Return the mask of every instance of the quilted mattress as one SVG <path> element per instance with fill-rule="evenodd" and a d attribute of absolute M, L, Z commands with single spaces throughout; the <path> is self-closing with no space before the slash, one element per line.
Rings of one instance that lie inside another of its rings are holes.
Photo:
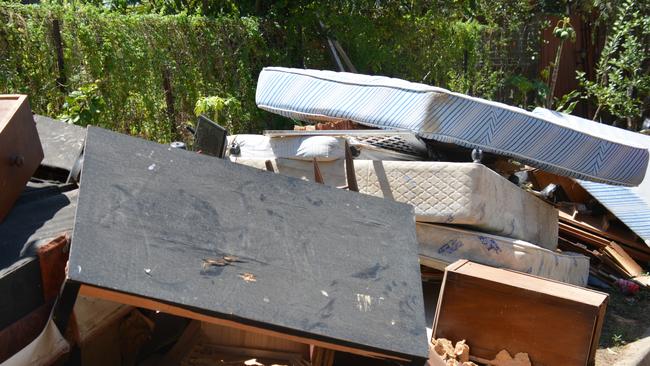
<path fill-rule="evenodd" d="M 442 223 L 464 225 L 483 231 L 530 242 L 554 250 L 557 246 L 558 222 L 558 214 L 555 208 L 516 186 L 481 164 L 465 163 L 387 161 L 354 160 L 356 177 L 360 192 L 411 204 L 415 207 L 416 219 L 421 222 Z M 313 162 L 288 159 L 269 159 L 277 173 L 313 181 Z M 346 184 L 344 162 L 340 160 L 318 163 L 326 184 L 333 186 L 342 186 Z M 231 161 L 265 170 L 265 159 L 257 159 L 230 157 Z"/>
<path fill-rule="evenodd" d="M 597 135 L 519 108 L 468 96 L 432 86 L 385 77 L 326 71 L 269 67 L 260 72 L 256 94 L 257 105 L 262 109 L 288 117 L 306 121 L 316 121 L 348 119 L 365 125 L 389 129 L 404 129 L 412 131 L 422 137 L 472 148 L 480 148 L 488 152 L 503 155 L 551 172 L 580 179 L 618 185 L 635 186 L 642 182 L 648 163 L 648 150 L 635 145 L 613 141 L 606 137 Z"/>
<path fill-rule="evenodd" d="M 483 231 L 530 242 L 552 250 L 557 247 L 558 224 L 558 214 L 556 209 L 550 205 L 518 187 L 483 165 L 474 163 L 425 162 L 371 161 L 355 161 L 355 170 L 360 192 L 411 204 L 415 207 L 416 219 L 421 222 L 440 223 L 464 225 Z"/>
<path fill-rule="evenodd" d="M 440 225 L 417 223 L 416 229 L 419 246 L 419 252 L 422 263 L 438 269 L 459 259 L 466 259 L 483 264 L 501 268 L 506 268 L 572 284 L 582 286 L 586 286 L 589 274 L 589 259 L 582 255 L 574 253 L 560 253 L 539 247 L 528 242 Z"/>

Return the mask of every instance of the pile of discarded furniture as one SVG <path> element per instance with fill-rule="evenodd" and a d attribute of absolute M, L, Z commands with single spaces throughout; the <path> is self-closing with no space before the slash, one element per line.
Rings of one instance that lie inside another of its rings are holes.
<path fill-rule="evenodd" d="M 535 365 L 593 365 L 609 296 L 593 288 L 645 286 L 641 275 L 650 258 L 650 213 L 650 178 L 645 181 L 650 137 L 542 109 L 531 112 L 421 84 L 375 76 L 273 67 L 261 71 L 256 97 L 259 108 L 296 120 L 294 130 L 270 130 L 258 135 L 232 134 L 203 116 L 195 124 L 193 142 L 164 145 L 90 126 L 85 128 L 31 114 L 26 96 L 0 96 L 0 261 L 0 363 L 8 365 L 46 364 L 137 365 L 344 365 L 411 364 L 450 365 L 495 364 L 509 360 Z"/>

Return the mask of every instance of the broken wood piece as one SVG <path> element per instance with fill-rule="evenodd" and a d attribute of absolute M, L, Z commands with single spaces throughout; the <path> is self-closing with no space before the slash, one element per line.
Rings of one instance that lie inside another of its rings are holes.
<path fill-rule="evenodd" d="M 351 191 L 358 192 L 359 190 L 355 172 L 353 159 L 349 143 L 347 139 L 345 141 L 345 164 L 347 184 L 349 190 Z"/>
<path fill-rule="evenodd" d="M 455 348 L 455 355 L 459 362 L 465 362 L 469 361 L 469 347 L 465 342 L 465 340 L 460 340 L 462 341 L 457 342 Z"/>
<path fill-rule="evenodd" d="M 644 244 L 638 242 L 636 234 L 627 228 L 624 224 L 620 223 L 616 225 L 611 225 L 614 218 L 609 211 L 599 217 L 595 217 L 587 214 L 581 213 L 574 208 L 559 208 L 559 220 L 573 226 L 578 227 L 591 233 L 615 241 L 628 243 L 629 245 L 642 247 Z M 604 222 L 607 222 L 607 227 L 603 226 Z"/>
<path fill-rule="evenodd" d="M 319 167 L 316 158 L 313 158 L 314 179 L 317 183 L 324 184 L 324 179 L 322 175 Z"/>
<path fill-rule="evenodd" d="M 444 358 L 455 358 L 455 349 L 451 341 L 447 339 L 443 338 L 439 338 L 432 341 L 434 351 L 439 355 Z"/>
<path fill-rule="evenodd" d="M 628 254 L 623 248 L 616 243 L 612 241 L 608 246 L 603 249 L 604 253 L 609 256 L 614 260 L 615 260 L 620 267 L 625 270 L 629 277 L 633 277 L 641 275 L 644 271 Z"/>
<path fill-rule="evenodd" d="M 272 162 L 270 160 L 266 160 L 265 163 L 266 170 L 270 172 L 275 172 L 273 166 Z"/>

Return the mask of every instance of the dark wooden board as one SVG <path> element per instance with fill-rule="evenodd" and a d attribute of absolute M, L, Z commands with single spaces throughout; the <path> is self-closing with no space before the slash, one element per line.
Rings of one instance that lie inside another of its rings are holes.
<path fill-rule="evenodd" d="M 454 342 L 465 339 L 473 356 L 491 360 L 501 349 L 506 349 L 512 354 L 523 352 L 528 353 L 532 364 L 536 366 L 583 366 L 593 364 L 608 298 L 606 294 L 522 273 L 489 267 L 462 260 L 449 265 L 445 272 L 445 277 L 436 312 L 434 338 L 447 338 Z"/>
<path fill-rule="evenodd" d="M 40 306 L 44 304 L 40 269 L 38 259 L 31 257 L 16 261 L 12 266 L 5 268 L 0 276 L 0 311 L 0 330 L 19 320 Z"/>
<path fill-rule="evenodd" d="M 89 126 L 84 154 L 85 158 L 71 250 L 69 277 L 72 281 L 160 301 L 214 317 L 274 331 L 412 360 L 424 360 L 428 352 L 413 211 L 410 206 L 279 175 L 95 128 Z M 238 256 L 241 261 L 225 266 L 206 266 L 203 259 L 219 259 L 226 255 Z M 254 275 L 255 282 L 247 282 L 241 276 L 247 273 Z"/>
<path fill-rule="evenodd" d="M 44 156 L 26 95 L 0 95 L 0 224 L 7 215 L 32 175 L 38 167 Z"/>

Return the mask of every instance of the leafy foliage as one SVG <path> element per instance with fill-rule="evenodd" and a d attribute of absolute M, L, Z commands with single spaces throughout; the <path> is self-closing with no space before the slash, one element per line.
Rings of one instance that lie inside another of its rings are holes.
<path fill-rule="evenodd" d="M 232 127 L 233 132 L 258 130 L 264 117 L 254 104 L 255 80 L 262 67 L 268 64 L 284 64 L 280 53 L 269 53 L 256 18 L 226 16 L 214 19 L 184 15 L 162 16 L 151 14 L 121 14 L 92 6 L 30 6 L 5 4 L 0 10 L 0 93 L 29 93 L 32 109 L 36 112 L 54 116 L 61 115 L 82 124 L 89 123 L 164 142 L 180 137 L 183 123 L 194 118 L 195 101 L 206 95 L 229 95 L 241 101 L 241 111 L 247 113 L 248 117 L 242 115 Z M 52 24 L 54 19 L 60 20 L 66 80 L 63 90 L 56 82 L 59 73 Z M 175 115 L 169 120 L 163 76 L 166 71 L 169 76 Z"/>
<path fill-rule="evenodd" d="M 89 123 L 165 142 L 183 137 L 183 124 L 193 121 L 197 110 L 214 115 L 234 133 L 258 131 L 262 128 L 281 128 L 286 126 L 286 119 L 260 111 L 254 102 L 256 79 L 262 67 L 269 65 L 329 69 L 333 66 L 324 41 L 326 35 L 338 39 L 360 72 L 386 75 L 448 88 L 452 90 L 530 107 L 547 92 L 541 83 L 525 79 L 535 74 L 541 24 L 539 6 L 523 0 L 503 0 L 496 3 L 486 0 L 347 1 L 283 0 L 214 1 L 182 0 L 46 0 L 40 5 L 28 6 L 4 2 L 0 10 L 0 92 L 29 93 L 33 111 L 64 118 L 79 124 Z M 60 86 L 53 22 L 56 18 L 60 22 L 65 83 Z"/>
<path fill-rule="evenodd" d="M 597 109 L 592 119 L 598 120 L 604 113 L 608 113 L 626 127 L 634 130 L 638 129 L 643 112 L 643 103 L 650 95 L 650 6 L 649 2 L 630 0 L 621 0 L 618 6 L 610 7 L 611 3 L 599 4 L 605 8 L 609 7 L 611 13 L 606 14 L 606 19 L 614 19 L 613 23 L 609 29 L 609 33 L 597 65 L 596 80 L 587 80 L 584 72 L 578 72 L 578 77 L 584 89 L 583 97 L 595 100 Z"/>
<path fill-rule="evenodd" d="M 62 108 L 62 113 L 57 117 L 65 122 L 85 126 L 94 122 L 97 117 L 98 119 L 106 107 L 106 103 L 99 93 L 99 89 L 96 83 L 91 83 L 81 86 L 79 89 L 72 92 L 65 98 L 65 102 Z"/>
<path fill-rule="evenodd" d="M 205 115 L 207 116 L 217 123 L 225 127 L 231 131 L 236 130 L 241 126 L 246 124 L 248 119 L 250 118 L 248 113 L 242 109 L 242 105 L 239 100 L 233 97 L 228 97 L 224 98 L 217 96 L 211 96 L 209 97 L 203 97 L 197 100 L 194 111 L 196 116 Z"/>

